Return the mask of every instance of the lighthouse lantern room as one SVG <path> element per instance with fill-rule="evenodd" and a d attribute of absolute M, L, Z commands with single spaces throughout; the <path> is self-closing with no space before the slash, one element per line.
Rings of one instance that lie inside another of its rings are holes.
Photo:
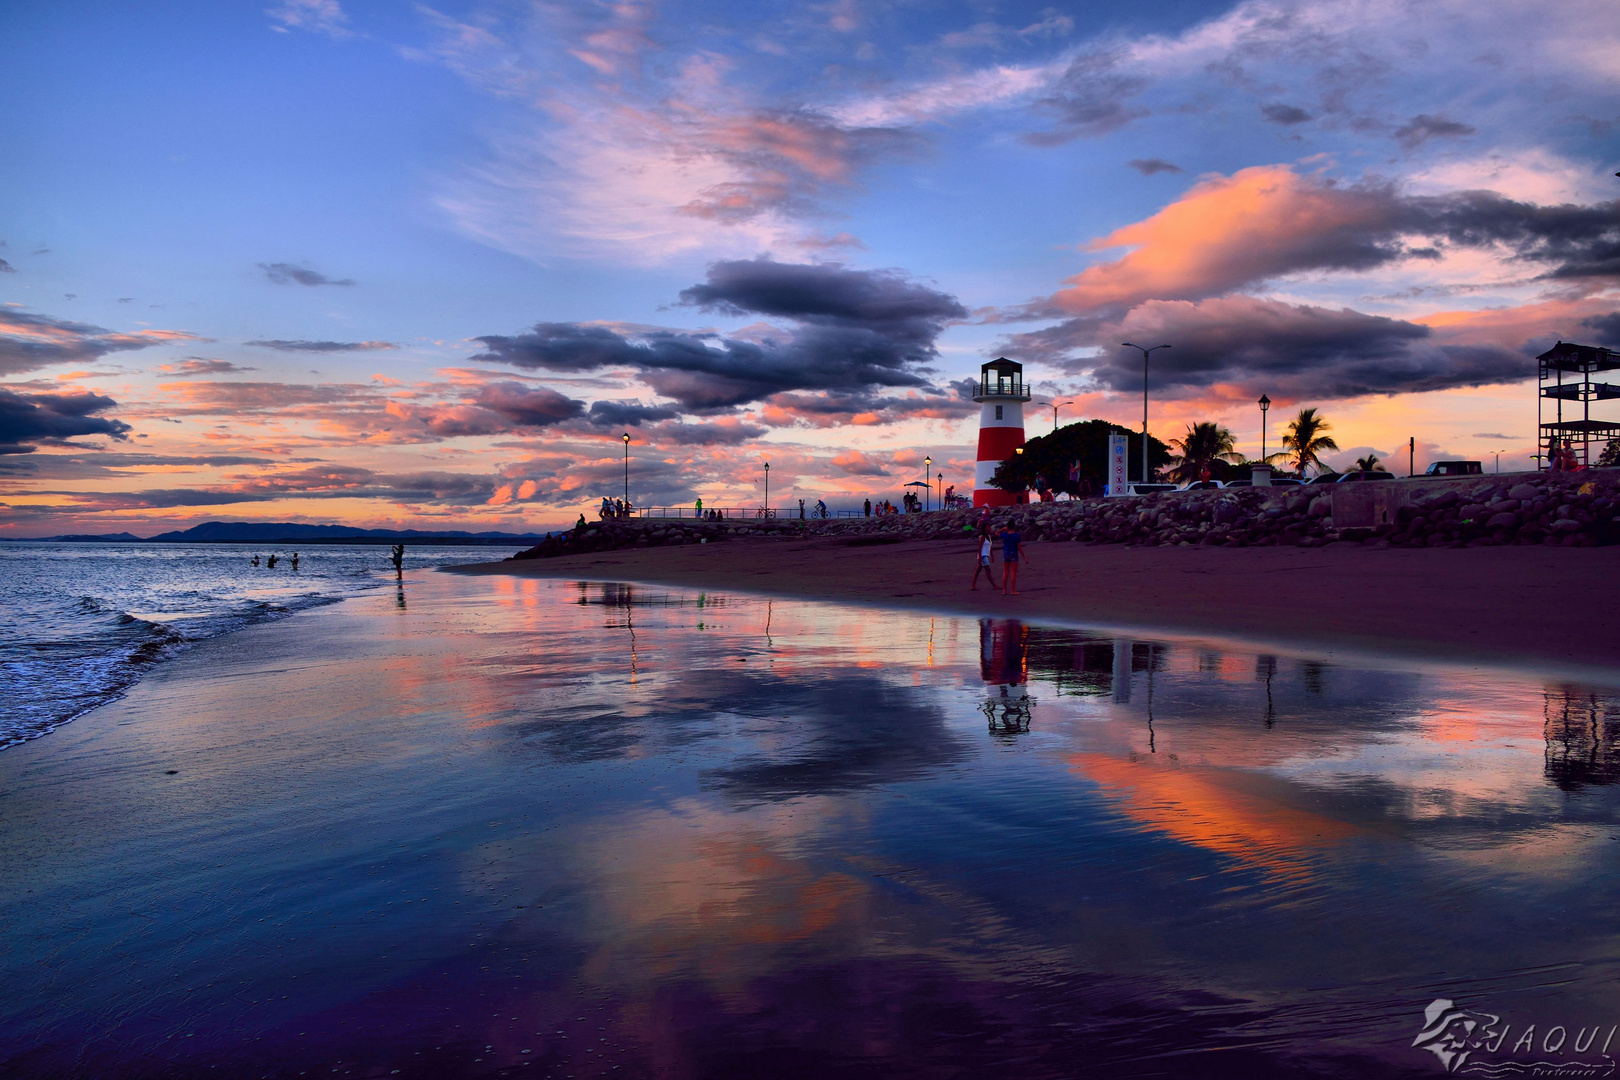
<path fill-rule="evenodd" d="M 1013 504 L 1017 499 L 1014 493 L 991 487 L 989 482 L 999 465 L 1013 454 L 1024 442 L 1023 404 L 1031 399 L 1023 379 L 1023 369 L 1020 363 L 1002 357 L 982 365 L 980 381 L 973 400 L 982 404 L 973 501 L 975 506 L 997 506 Z"/>

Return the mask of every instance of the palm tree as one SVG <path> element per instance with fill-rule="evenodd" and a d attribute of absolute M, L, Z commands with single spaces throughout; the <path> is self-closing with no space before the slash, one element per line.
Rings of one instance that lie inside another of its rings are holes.
<path fill-rule="evenodd" d="M 1371 453 L 1364 457 L 1356 459 L 1356 468 L 1361 471 L 1378 471 L 1381 467 L 1381 463 L 1376 453 Z"/>
<path fill-rule="evenodd" d="M 1296 418 L 1290 422 L 1282 440 L 1287 455 L 1293 459 L 1296 473 L 1303 479 L 1306 469 L 1313 466 L 1320 472 L 1326 470 L 1319 458 L 1319 452 L 1339 450 L 1336 442 L 1325 433 L 1332 428 L 1313 408 L 1302 409 Z"/>
<path fill-rule="evenodd" d="M 1167 475 L 1174 483 L 1201 479 L 1204 470 L 1223 471 L 1225 465 L 1241 460 L 1241 456 L 1236 452 L 1234 436 L 1230 431 L 1213 422 L 1199 422 L 1188 426 L 1182 438 L 1169 440 L 1169 446 L 1177 453 L 1172 459 L 1173 467 Z"/>

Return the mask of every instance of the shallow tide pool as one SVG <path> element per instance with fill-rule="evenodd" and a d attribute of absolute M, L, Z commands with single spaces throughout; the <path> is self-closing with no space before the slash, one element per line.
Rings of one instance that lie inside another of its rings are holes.
<path fill-rule="evenodd" d="M 1619 1055 L 1620 697 L 1611 686 L 1316 652 L 1272 653 L 1241 645 L 636 586 L 426 574 L 390 589 L 206 642 L 152 674 L 126 698 L 0 757 L 0 1074 L 26 1076 L 1040 1077 L 1495 1076 L 1551 1065 L 1606 1076 Z"/>

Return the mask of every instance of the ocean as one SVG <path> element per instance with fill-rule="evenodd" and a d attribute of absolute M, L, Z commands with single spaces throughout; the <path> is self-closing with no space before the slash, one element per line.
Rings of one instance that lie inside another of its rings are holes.
<path fill-rule="evenodd" d="M 299 550 L 298 570 L 291 567 L 291 549 L 261 544 L 207 544 L 7 542 L 0 549 L 0 749 L 38 737 L 122 695 L 152 667 L 201 641 L 373 590 L 393 579 L 389 547 L 380 545 L 314 545 Z M 405 566 L 409 569 L 504 559 L 518 547 L 408 547 Z M 265 564 L 272 552 L 282 556 L 274 570 Z"/>

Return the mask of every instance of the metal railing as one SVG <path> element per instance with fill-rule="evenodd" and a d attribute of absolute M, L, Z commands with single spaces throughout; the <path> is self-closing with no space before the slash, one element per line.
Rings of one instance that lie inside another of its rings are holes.
<path fill-rule="evenodd" d="M 766 507 L 705 507 L 700 511 L 691 506 L 674 506 L 670 507 L 635 507 L 625 516 L 639 518 L 680 518 L 698 520 L 707 520 L 717 513 L 724 520 L 756 520 L 779 517 L 779 509 Z"/>

